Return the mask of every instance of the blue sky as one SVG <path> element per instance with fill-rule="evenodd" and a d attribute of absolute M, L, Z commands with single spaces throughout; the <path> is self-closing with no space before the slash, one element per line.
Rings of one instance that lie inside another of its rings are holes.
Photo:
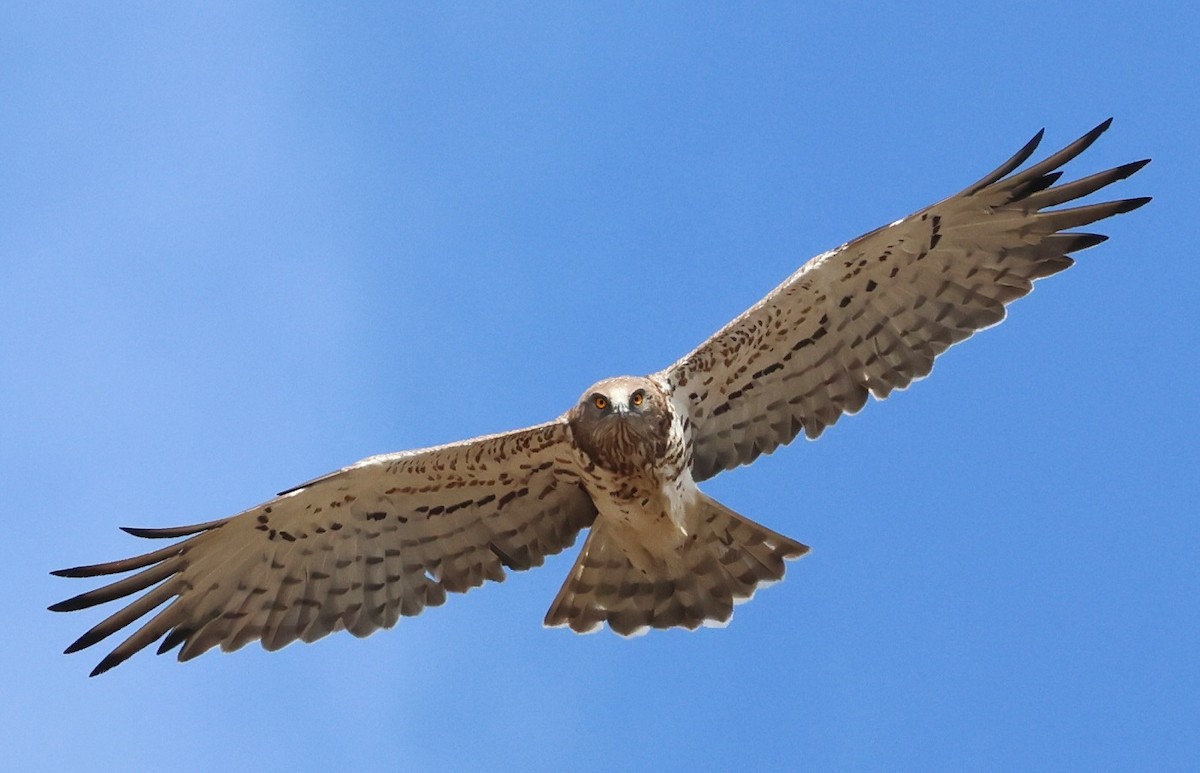
<path fill-rule="evenodd" d="M 0 12 L 0 465 L 3 489 L 0 745 L 12 769 L 319 769 L 724 769 L 1184 769 L 1200 760 L 1200 524 L 1196 220 L 1198 16 L 1183 3 L 1135 13 L 1127 4 L 1037 2 L 986 7 L 764 4 L 325 7 L 272 4 L 7 4 Z M 556 416 L 598 377 L 660 369 L 759 298 L 809 257 L 965 187 L 1046 126 L 1049 152 L 1112 114 L 1114 128 L 1069 170 L 1075 177 L 1148 155 L 1156 161 L 1117 192 L 1157 197 L 1152 205 L 1103 225 L 1113 238 L 1014 307 L 1010 320 L 946 354 L 930 378 L 828 431 L 705 485 L 720 501 L 815 548 L 721 630 L 579 637 L 540 623 L 576 551 L 361 641 L 344 634 L 268 655 L 256 646 L 183 664 L 145 654 L 97 680 L 85 677 L 103 651 L 63 657 L 61 650 L 102 614 L 51 615 L 44 607 L 89 585 L 50 577 L 51 568 L 126 556 L 144 547 L 115 527 L 200 522 L 242 510 L 281 489 L 365 456 L 523 426 Z"/>

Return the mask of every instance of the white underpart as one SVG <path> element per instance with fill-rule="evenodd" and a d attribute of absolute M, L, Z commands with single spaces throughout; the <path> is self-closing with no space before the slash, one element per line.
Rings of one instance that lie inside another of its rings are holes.
<path fill-rule="evenodd" d="M 685 537 L 691 533 L 687 517 L 688 513 L 695 511 L 695 505 L 700 495 L 689 468 L 684 468 L 675 480 L 667 480 L 663 482 L 662 490 L 667 506 L 668 515 L 676 526 Z"/>
<path fill-rule="evenodd" d="M 690 465 L 685 465 L 674 481 L 668 480 L 664 482 L 663 490 L 664 496 L 669 504 L 670 512 L 673 521 L 686 536 L 690 531 L 686 516 L 688 512 L 693 512 L 700 493 L 693 477 Z M 669 397 L 672 403 L 673 415 L 671 434 L 677 437 L 684 437 L 685 445 L 690 445 L 692 438 L 686 437 L 682 417 L 686 416 L 690 407 L 686 399 L 671 390 L 670 385 L 661 377 L 653 376 L 654 381 Z"/>

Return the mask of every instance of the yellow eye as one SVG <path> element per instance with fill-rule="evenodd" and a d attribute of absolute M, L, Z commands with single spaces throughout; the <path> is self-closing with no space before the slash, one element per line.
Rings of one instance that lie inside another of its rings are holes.
<path fill-rule="evenodd" d="M 597 409 L 602 410 L 606 409 L 608 406 L 608 400 L 603 396 L 598 394 L 593 396 L 592 400 L 593 404 Z"/>
<path fill-rule="evenodd" d="M 637 391 L 632 395 L 631 402 L 632 406 L 640 406 L 643 404 L 645 397 L 643 391 Z"/>

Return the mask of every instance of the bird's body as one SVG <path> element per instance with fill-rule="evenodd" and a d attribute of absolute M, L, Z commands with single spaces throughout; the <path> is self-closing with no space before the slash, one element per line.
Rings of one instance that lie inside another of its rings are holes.
<path fill-rule="evenodd" d="M 586 545 L 546 617 L 547 625 L 567 625 L 579 632 L 589 632 L 607 623 L 619 633 L 630 634 L 650 628 L 687 627 L 728 622 L 735 602 L 749 598 L 760 583 L 782 579 L 784 558 L 797 558 L 809 548 L 765 529 L 723 507 L 701 493 L 692 476 L 692 437 L 690 421 L 676 406 L 669 384 L 656 378 L 622 377 L 603 380 L 589 389 L 568 416 L 567 425 L 572 436 L 573 462 L 559 474 L 579 480 L 598 511 Z"/>
<path fill-rule="evenodd" d="M 574 471 L 597 508 L 598 517 L 609 523 L 615 534 L 629 535 L 630 553 L 637 553 L 635 543 L 653 554 L 677 549 L 696 526 L 689 517 L 699 492 L 691 476 L 689 456 L 691 439 L 664 389 L 650 379 L 624 377 L 602 381 L 592 387 L 571 413 L 567 424 L 572 438 Z M 639 394 L 644 413 L 631 404 L 633 394 Z M 605 400 L 607 411 L 595 408 L 595 399 Z M 640 566 L 639 558 L 630 556 Z"/>
<path fill-rule="evenodd" d="M 580 530 L 591 527 L 585 544 L 545 620 L 583 633 L 607 625 L 622 635 L 654 628 L 726 623 L 735 604 L 784 574 L 784 561 L 804 555 L 809 548 L 739 515 L 703 493 L 696 484 L 772 451 L 801 434 L 814 439 L 841 417 L 928 374 L 941 351 L 1004 318 L 1006 304 L 1032 291 L 1034 281 L 1071 266 L 1068 254 L 1098 244 L 1106 237 L 1070 230 L 1146 204 L 1144 197 L 1053 209 L 1130 176 L 1148 162 L 1141 160 L 1057 186 L 1060 166 L 1084 151 L 1108 126 L 1106 122 L 1056 154 L 1015 174 L 1040 141 L 1040 133 L 1009 161 L 963 192 L 812 259 L 765 298 L 674 364 L 650 376 L 607 379 L 590 388 L 573 408 L 546 424 L 436 447 L 372 457 L 295 488 L 236 516 L 191 527 L 126 530 L 137 536 L 181 540 L 139 557 L 59 571 L 62 576 L 84 577 L 141 571 L 53 606 L 58 611 L 79 609 L 148 591 L 83 634 L 67 651 L 88 647 L 162 607 L 95 667 L 100 674 L 161 637 L 160 654 L 178 646 L 183 661 L 218 645 L 229 651 L 257 639 L 269 650 L 343 629 L 363 636 L 483 583 L 505 579 L 505 569 L 526 570 L 573 543 Z"/>

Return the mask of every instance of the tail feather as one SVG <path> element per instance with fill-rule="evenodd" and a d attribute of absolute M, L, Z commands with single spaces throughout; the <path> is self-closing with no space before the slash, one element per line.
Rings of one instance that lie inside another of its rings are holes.
<path fill-rule="evenodd" d="M 579 633 L 595 632 L 606 623 L 621 635 L 635 635 L 651 628 L 685 627 L 692 630 L 702 625 L 724 625 L 731 619 L 734 605 L 753 596 L 756 589 L 783 579 L 786 560 L 798 558 L 810 551 L 808 547 L 745 518 L 702 493 L 697 531 L 672 556 L 662 556 L 649 571 L 636 567 L 621 548 L 621 542 L 602 519 L 596 521 L 571 572 L 545 617 L 546 626 L 567 626 Z"/>

